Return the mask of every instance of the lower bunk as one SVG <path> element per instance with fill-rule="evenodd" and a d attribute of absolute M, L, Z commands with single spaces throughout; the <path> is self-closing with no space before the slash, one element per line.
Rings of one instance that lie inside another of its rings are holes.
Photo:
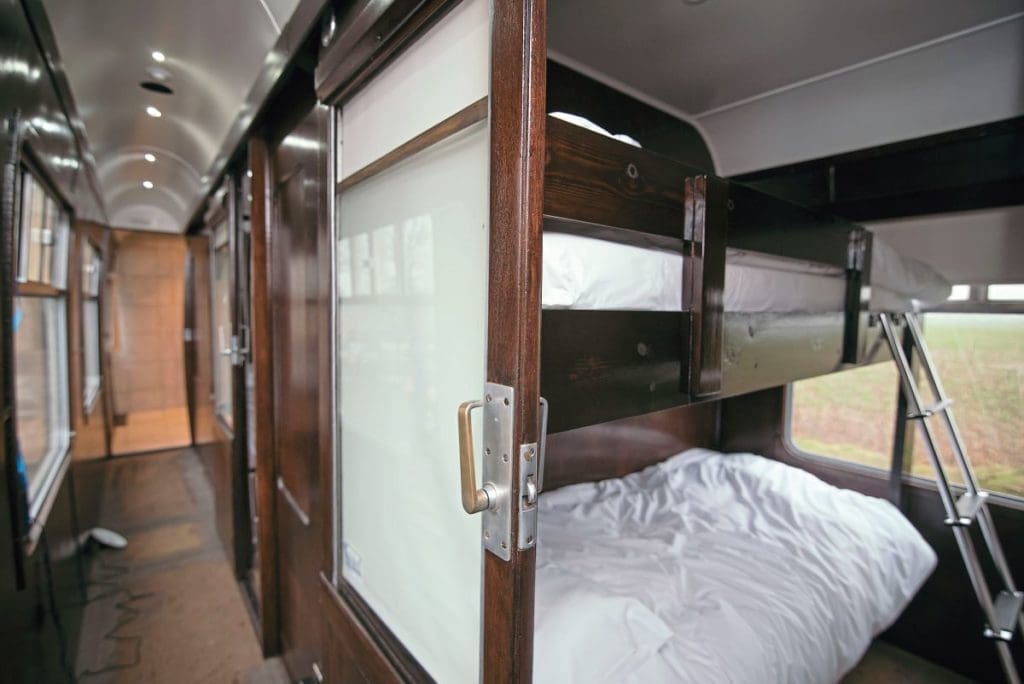
<path fill-rule="evenodd" d="M 835 682 L 859 662 L 874 638 L 894 622 L 936 566 L 935 552 L 890 502 L 830 486 L 805 471 L 754 454 L 724 454 L 704 449 L 692 449 L 622 478 L 570 485 L 541 495 L 536 594 L 535 679 L 540 682 L 638 681 Z"/>

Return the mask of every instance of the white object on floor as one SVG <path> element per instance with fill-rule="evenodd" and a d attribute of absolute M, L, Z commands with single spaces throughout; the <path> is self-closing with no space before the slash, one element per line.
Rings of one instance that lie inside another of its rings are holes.
<path fill-rule="evenodd" d="M 570 486 L 542 495 L 540 500 L 534 673 L 537 682 L 835 682 L 859 661 L 872 639 L 897 618 L 937 564 L 935 552 L 890 502 L 830 486 L 807 472 L 752 454 L 724 454 L 696 448 L 625 478 Z"/>
<path fill-rule="evenodd" d="M 118 550 L 125 549 L 129 541 L 122 535 L 109 529 L 98 527 L 94 527 L 87 531 L 84 535 L 87 539 L 91 539 L 98 544 L 105 547 Z"/>

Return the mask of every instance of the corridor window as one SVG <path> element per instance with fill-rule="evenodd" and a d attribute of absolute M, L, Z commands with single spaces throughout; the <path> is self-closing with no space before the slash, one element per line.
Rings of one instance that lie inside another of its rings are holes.
<path fill-rule="evenodd" d="M 222 221 L 214 230 L 211 243 L 212 247 L 211 263 L 212 275 L 212 285 L 211 289 L 213 326 L 213 376 L 215 413 L 229 429 L 233 425 L 232 369 L 231 338 L 232 333 L 231 310 L 231 254 L 227 223 Z"/>
<path fill-rule="evenodd" d="M 13 335 L 15 387 L 15 412 L 14 427 L 18 452 L 24 464 L 29 519 L 35 523 L 51 493 L 56 492 L 68 458 L 71 432 L 70 428 L 67 354 L 66 285 L 68 233 L 69 217 L 50 188 L 26 167 L 21 172 L 21 200 L 17 231 L 19 260 L 17 291 L 12 303 L 11 331 Z"/>
<path fill-rule="evenodd" d="M 83 244 L 81 269 L 82 275 L 81 291 L 83 350 L 83 404 L 86 415 L 91 412 L 99 393 L 101 382 L 101 331 L 99 298 L 102 269 L 102 260 L 98 252 L 87 239 Z"/>
<path fill-rule="evenodd" d="M 889 469 L 893 449 L 895 415 L 899 380 L 893 362 L 883 362 L 814 378 L 793 382 L 790 393 L 789 435 L 790 443 L 801 452 L 883 469 Z"/>

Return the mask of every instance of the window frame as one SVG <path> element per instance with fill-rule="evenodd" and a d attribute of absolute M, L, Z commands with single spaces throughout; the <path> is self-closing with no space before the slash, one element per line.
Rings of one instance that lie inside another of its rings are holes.
<path fill-rule="evenodd" d="M 211 379 L 213 395 L 213 412 L 216 420 L 222 429 L 234 435 L 234 404 L 235 400 L 233 378 L 235 364 L 232 355 L 232 338 L 235 334 L 231 311 L 235 297 L 233 265 L 233 250 L 231 239 L 230 212 L 218 208 L 211 223 L 209 246 L 210 294 L 211 341 L 212 353 Z M 228 290 L 229 308 L 227 324 L 228 332 L 226 340 L 221 340 L 216 318 L 218 292 L 216 286 L 217 255 L 219 250 L 226 250 L 229 273 L 227 285 Z M 229 404 L 219 404 L 217 365 L 223 362 L 223 358 L 228 358 L 228 366 L 226 376 L 223 380 L 227 385 L 225 389 Z"/>
<path fill-rule="evenodd" d="M 53 301 L 54 314 L 46 313 L 47 336 L 56 335 L 55 344 L 46 346 L 51 361 L 56 363 L 57 388 L 48 399 L 61 421 L 55 430 L 57 436 L 56 442 L 43 457 L 40 463 L 41 474 L 35 487 L 29 481 L 23 494 L 27 509 L 27 520 L 19 523 L 25 554 L 32 555 L 69 466 L 74 432 L 71 424 L 72 402 L 70 382 L 68 273 L 69 265 L 70 226 L 73 213 L 70 205 L 37 161 L 31 149 L 26 145 L 17 167 L 16 189 L 20 193 L 15 203 L 17 211 L 14 224 L 14 258 L 16 267 L 11 305 L 12 315 L 18 298 L 37 298 Z M 42 229 L 52 231 L 49 257 L 40 256 L 39 278 L 32 278 L 28 271 L 29 251 L 31 247 L 31 203 L 36 192 L 44 194 L 44 214 L 51 209 L 54 217 L 50 225 Z M 15 379 L 9 428 L 16 443 L 18 439 L 17 395 Z M 11 370 L 17 379 L 17 364 L 13 328 L 8 325 L 8 333 L 11 337 Z M 45 274 L 41 263 L 47 259 L 50 267 Z"/>

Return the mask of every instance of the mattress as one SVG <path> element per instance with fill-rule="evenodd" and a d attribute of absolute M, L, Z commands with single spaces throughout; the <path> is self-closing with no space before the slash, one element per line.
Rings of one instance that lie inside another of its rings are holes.
<path fill-rule="evenodd" d="M 677 252 L 621 244 L 567 233 L 545 232 L 543 236 L 542 305 L 546 308 L 677 311 L 682 308 L 682 274 L 683 256 Z M 846 281 L 844 270 L 831 266 L 729 248 L 727 252 L 724 299 L 725 311 L 746 313 L 785 312 L 817 313 L 844 310 Z M 881 311 L 914 311 L 924 305 L 944 301 L 950 293 L 950 284 L 932 268 L 922 262 L 904 257 L 877 237 L 873 240 L 872 259 L 871 309 Z"/>
<path fill-rule="evenodd" d="M 936 555 L 907 520 L 889 502 L 827 485 L 807 472 L 755 455 L 692 450 L 622 479 L 571 486 L 541 495 L 536 582 L 535 680 L 539 682 L 835 682 L 858 662 L 873 638 L 896 619 L 936 565 Z"/>

